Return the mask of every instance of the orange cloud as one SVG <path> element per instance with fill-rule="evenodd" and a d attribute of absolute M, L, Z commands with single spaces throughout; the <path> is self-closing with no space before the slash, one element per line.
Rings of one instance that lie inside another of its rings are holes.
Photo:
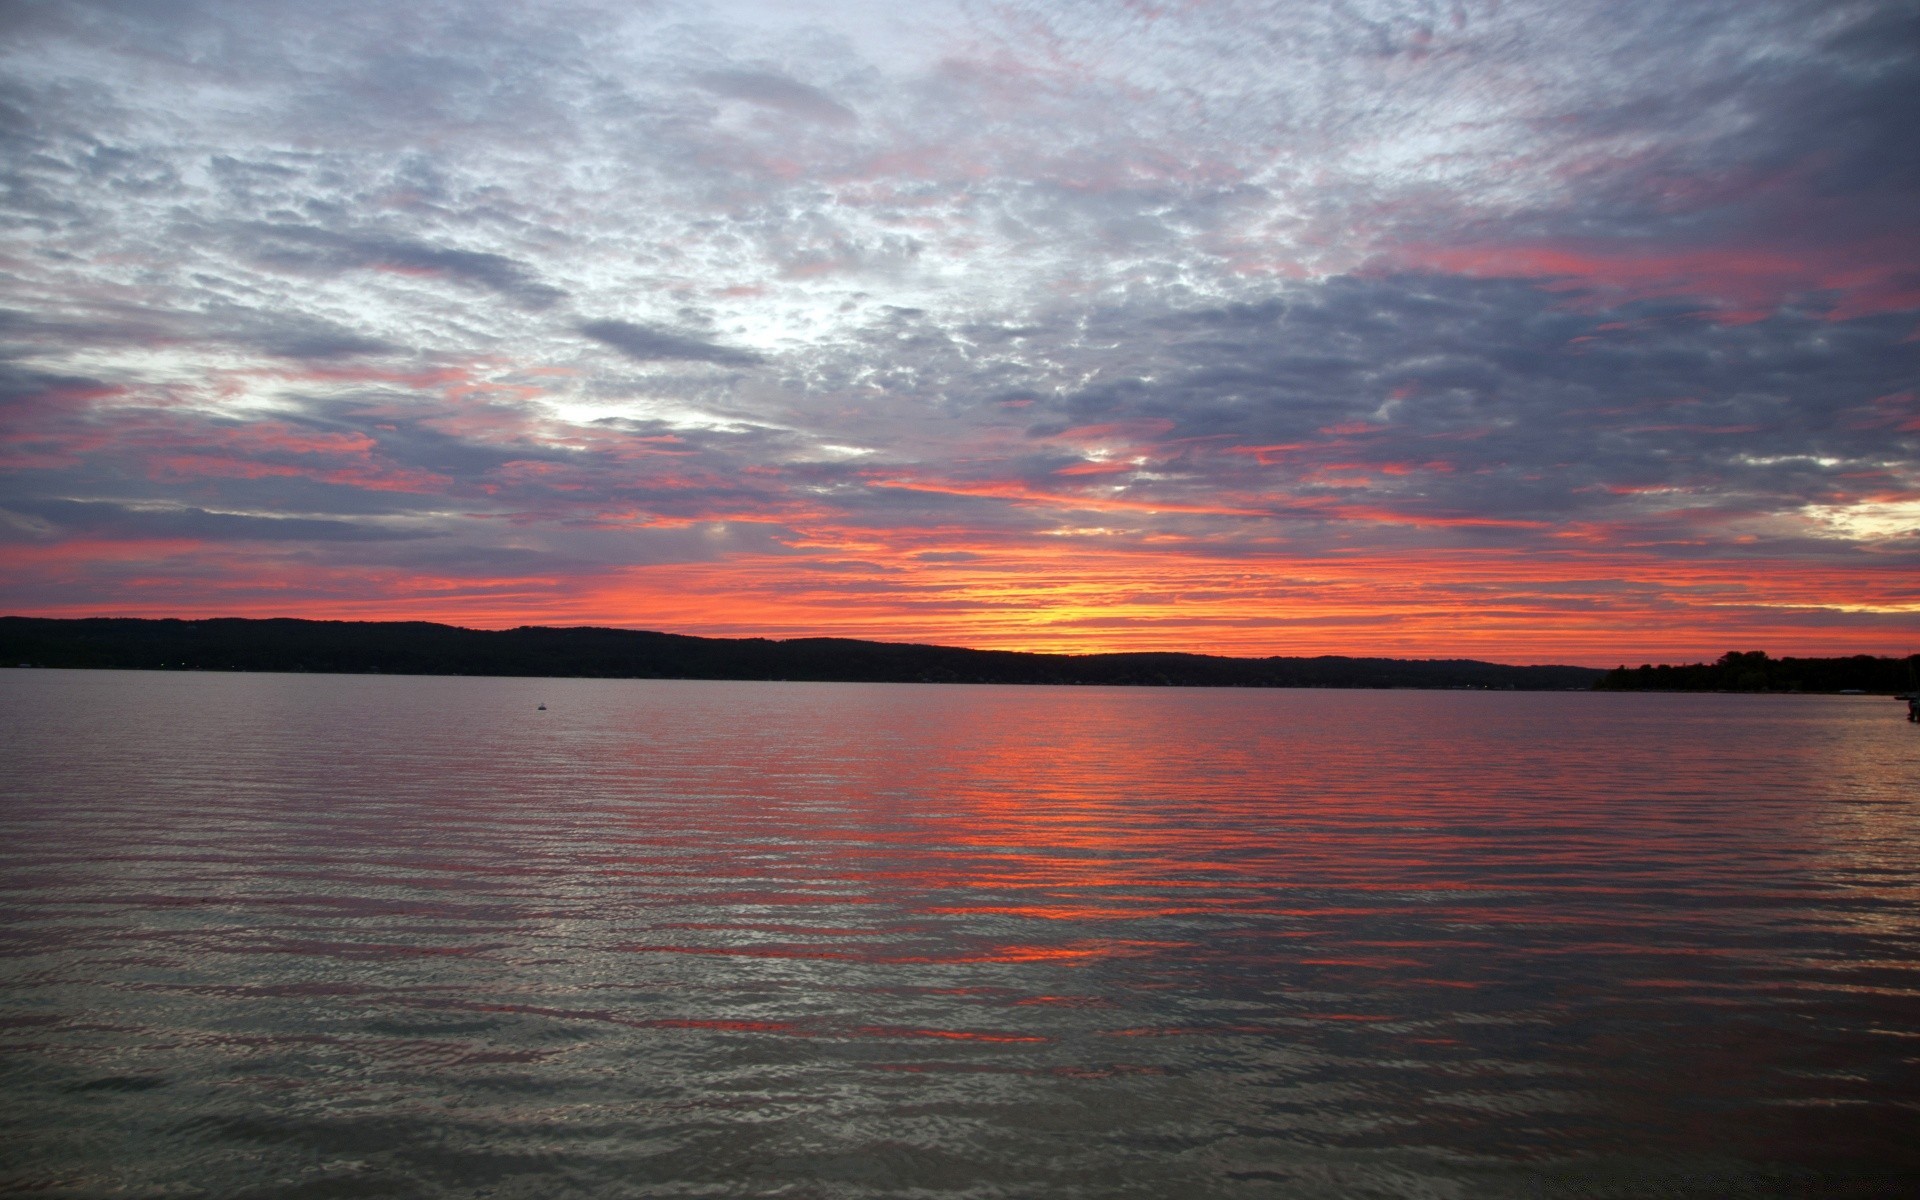
<path fill-rule="evenodd" d="M 1516 243 L 1466 246 L 1414 245 L 1395 250 L 1392 261 L 1399 266 L 1484 278 L 1541 279 L 1550 290 L 1594 289 L 1608 294 L 1609 303 L 1624 299 L 1700 298 L 1712 305 L 1715 320 L 1734 324 L 1764 319 L 1793 295 L 1822 292 L 1837 297 L 1826 315 L 1835 320 L 1920 308 L 1920 288 L 1915 288 L 1909 267 L 1915 256 L 1911 244 L 1874 243 L 1820 248 L 1715 248 L 1683 251 L 1627 246 L 1599 248 L 1575 243 Z"/>
<path fill-rule="evenodd" d="M 1178 513 L 1254 517 L 1269 515 L 1264 509 L 1168 501 L 1156 501 L 1045 492 L 1016 481 L 953 481 L 902 479 L 873 479 L 869 486 L 951 495 L 996 498 L 1023 504 L 1077 511 L 1157 513 Z"/>
<path fill-rule="evenodd" d="M 1906 563 L 1822 563 L 1779 558 L 1688 562 L 1590 548 L 1372 551 L 1301 557 L 1280 550 L 1224 556 L 1203 543 L 1163 542 L 1144 549 L 1091 534 L 1042 540 L 958 528 L 912 531 L 816 529 L 809 544 L 785 555 L 746 554 L 705 561 L 480 577 L 408 566 L 322 565 L 305 552 L 246 551 L 183 541 L 0 545 L 0 570 L 92 589 L 90 597 L 37 610 L 43 615 L 286 615 L 364 619 L 429 619 L 485 627 L 544 624 L 599 624 L 721 636 L 842 636 L 1048 651 L 1183 650 L 1246 655 L 1344 653 L 1593 663 L 1716 656 L 1730 646 L 1762 646 L 1776 653 L 1908 652 L 1920 638 L 1920 592 Z"/>

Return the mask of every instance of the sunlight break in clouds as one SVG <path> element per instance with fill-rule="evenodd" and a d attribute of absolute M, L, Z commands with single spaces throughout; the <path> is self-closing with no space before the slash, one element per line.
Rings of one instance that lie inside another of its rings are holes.
<path fill-rule="evenodd" d="M 1920 104 L 1920 16 L 1897 3 L 928 3 L 71 3 L 15 3 L 4 16 L 0 297 L 0 609 L 40 615 L 291 615 L 624 625 L 696 633 L 833 634 L 1023 648 L 1383 653 L 1598 662 L 1764 645 L 1776 652 L 1905 651 L 1920 623 L 1920 168 L 1907 127 Z"/>

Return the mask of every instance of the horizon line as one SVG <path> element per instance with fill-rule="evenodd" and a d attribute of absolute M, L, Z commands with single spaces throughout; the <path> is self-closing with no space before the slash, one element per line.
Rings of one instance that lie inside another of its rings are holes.
<path fill-rule="evenodd" d="M 620 633 L 649 634 L 713 642 L 760 642 L 777 643 L 833 641 L 1065 659 L 1165 655 L 1249 662 L 1279 659 L 1345 659 L 1357 661 L 1472 663 L 1513 667 L 1564 667 L 1603 671 L 1649 666 L 1709 665 L 1721 656 L 1702 658 L 1696 662 L 1619 659 L 1611 666 L 1577 662 L 1523 662 L 1450 655 L 1400 656 L 1376 653 L 1327 652 L 1308 654 L 1235 655 L 1193 650 L 1147 649 L 1059 651 L 981 647 L 939 642 L 897 641 L 882 637 L 852 637 L 839 634 L 803 634 L 785 637 L 760 634 L 719 635 L 686 633 L 665 629 L 596 624 L 553 625 L 525 623 L 499 626 L 465 625 L 423 618 L 372 618 L 214 615 L 210 616 L 161 616 L 122 614 L 90 614 L 82 616 L 52 616 L 5 612 L 0 619 L 72 622 L 98 620 L 194 623 L 217 621 L 259 622 L 286 621 L 312 624 L 369 625 L 429 625 L 475 633 L 505 633 L 520 630 L 601 630 Z M 1728 650 L 1721 654 L 1759 652 L 1776 661 L 1813 659 L 1878 658 L 1896 661 L 1920 657 L 1920 651 L 1907 652 L 1774 655 L 1764 649 Z"/>

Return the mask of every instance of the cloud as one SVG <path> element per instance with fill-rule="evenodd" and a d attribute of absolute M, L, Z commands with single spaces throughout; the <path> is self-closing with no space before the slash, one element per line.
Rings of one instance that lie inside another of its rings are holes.
<path fill-rule="evenodd" d="M 0 308 L 0 337 L 13 337 L 43 353 L 107 347 L 160 347 L 180 344 L 248 348 L 279 358 L 325 360 L 394 353 L 401 347 L 338 322 L 298 311 L 252 309 L 213 301 L 197 312 L 121 304 L 95 305 L 69 315 L 49 317 Z"/>
<path fill-rule="evenodd" d="M 178 504 L 132 505 L 102 501 L 30 500 L 0 503 L 0 527 L 47 538 L 82 535 L 124 539 L 187 539 L 211 541 L 358 542 L 414 541 L 444 535 L 436 531 L 387 528 L 348 521 L 212 511 Z"/>
<path fill-rule="evenodd" d="M 615 320 L 596 320 L 579 325 L 579 333 L 613 348 L 634 361 L 694 361 L 726 366 L 750 366 L 760 364 L 764 359 L 752 352 L 720 345 L 692 336 L 656 327 Z"/>
<path fill-rule="evenodd" d="M 386 354 L 398 349 L 392 343 L 363 336 L 327 323 L 316 322 L 255 334 L 251 341 L 267 353 L 280 357 L 298 359 L 332 359 L 374 354 Z"/>
<path fill-rule="evenodd" d="M 358 232 L 338 232 L 318 227 L 275 224 L 252 224 L 233 230 L 235 238 L 258 259 L 271 265 L 306 270 L 374 269 L 443 277 L 490 290 L 532 308 L 545 308 L 564 298 L 565 292 L 541 282 L 529 267 L 501 254 L 442 247 L 398 237 Z"/>
<path fill-rule="evenodd" d="M 899 6 L 481 0 L 453 9 L 338 1 L 302 4 L 15 5 L 0 67 L 0 224 L 19 245 L 0 284 L 0 448 L 7 510 L 39 532 L 10 546 L 44 606 L 104 604 L 141 579 L 158 604 L 216 595 L 346 606 L 363 586 L 383 614 L 448 581 L 448 614 L 679 621 L 687 628 L 846 632 L 1041 645 L 1263 646 L 1314 628 L 1388 649 L 1446 635 L 1448 611 L 1558 647 L 1684 628 L 1857 629 L 1865 640 L 1915 609 L 1920 343 L 1920 173 L 1908 128 L 1920 82 L 1911 5 L 1772 0 L 1678 6 L 1648 2 L 1113 5 L 1094 0 Z"/>
<path fill-rule="evenodd" d="M 804 119 L 839 125 L 852 125 L 859 120 L 853 111 L 818 89 L 778 74 L 746 70 L 717 70 L 697 73 L 694 78 L 701 86 L 715 94 L 779 110 Z"/>

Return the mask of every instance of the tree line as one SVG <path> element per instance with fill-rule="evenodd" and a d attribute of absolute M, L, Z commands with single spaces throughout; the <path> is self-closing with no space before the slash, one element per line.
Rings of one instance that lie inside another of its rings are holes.
<path fill-rule="evenodd" d="M 525 627 L 491 632 L 423 622 L 358 622 L 225 618 L 198 620 L 107 618 L 59 619 L 0 617 L 0 664 L 90 668 L 577 677 L 1176 686 L 1586 690 L 1602 672 L 1579 666 L 1513 666 L 1468 660 L 1413 660 L 1333 656 L 1244 658 L 1178 653 L 1042 654 L 828 638 L 780 640 L 707 638 L 622 629 Z"/>
<path fill-rule="evenodd" d="M 1824 692 L 1858 691 L 1881 694 L 1897 694 L 1920 690 L 1920 653 L 1903 658 L 1860 655 L 1829 658 L 1773 658 L 1763 651 L 1728 652 L 1712 663 L 1642 665 L 1636 668 L 1621 666 L 1605 673 L 1595 685 L 1597 690 L 1628 691 Z"/>

